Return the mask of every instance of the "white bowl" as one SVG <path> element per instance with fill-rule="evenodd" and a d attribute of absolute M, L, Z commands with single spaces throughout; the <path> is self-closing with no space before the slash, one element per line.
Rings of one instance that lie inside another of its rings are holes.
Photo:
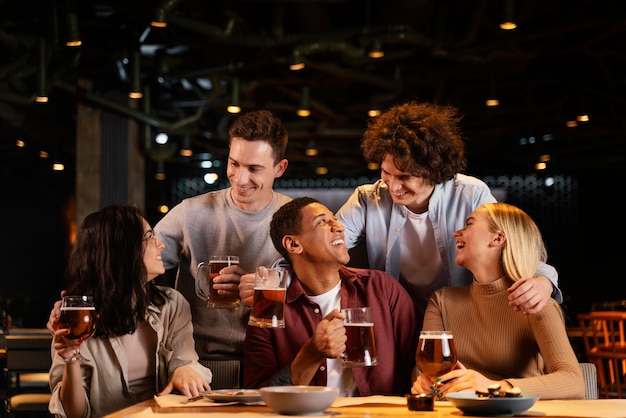
<path fill-rule="evenodd" d="M 338 396 L 338 388 L 321 386 L 273 386 L 260 388 L 260 394 L 262 399 L 271 409 L 280 414 L 291 415 L 298 415 L 318 413 L 323 411 L 331 405 Z"/>

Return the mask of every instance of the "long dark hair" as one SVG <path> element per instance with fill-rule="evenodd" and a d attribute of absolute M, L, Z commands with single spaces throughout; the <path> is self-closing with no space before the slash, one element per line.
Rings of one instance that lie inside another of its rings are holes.
<path fill-rule="evenodd" d="M 143 260 L 144 246 L 144 233 L 143 220 L 147 218 L 140 209 L 133 206 L 113 205 L 88 215 L 80 226 L 75 247 L 71 255 L 66 272 L 67 290 L 69 294 L 89 295 L 93 297 L 98 317 L 96 336 L 106 337 L 123 335 L 134 332 L 137 327 L 137 322 L 145 319 L 148 307 L 151 303 L 161 307 L 166 302 L 166 295 L 151 281 L 147 284 L 147 271 Z"/>

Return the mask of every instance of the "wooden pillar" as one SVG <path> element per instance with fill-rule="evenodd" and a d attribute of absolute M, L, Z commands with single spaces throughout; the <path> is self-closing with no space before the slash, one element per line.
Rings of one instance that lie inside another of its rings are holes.
<path fill-rule="evenodd" d="M 123 115 L 88 105 L 79 103 L 77 111 L 76 184 L 76 220 L 79 225 L 86 215 L 112 204 L 133 204 L 145 209 L 145 183 L 144 179 L 145 163 L 140 147 L 139 136 L 139 126 L 135 121 Z M 107 95 L 107 100 L 125 104 L 130 100 L 119 91 Z M 90 90 L 91 85 L 90 81 L 80 80 L 80 88 Z"/>

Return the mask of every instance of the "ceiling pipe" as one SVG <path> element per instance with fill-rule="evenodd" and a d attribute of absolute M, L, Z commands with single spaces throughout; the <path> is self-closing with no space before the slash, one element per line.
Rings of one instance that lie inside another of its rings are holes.
<path fill-rule="evenodd" d="M 110 110 L 129 117 L 152 127 L 162 129 L 166 129 L 170 124 L 161 120 L 149 116 L 135 109 L 125 106 L 92 93 L 78 88 L 64 81 L 60 81 L 55 84 L 60 89 L 71 93 L 75 95 L 77 99 L 97 106 L 104 109 Z"/>

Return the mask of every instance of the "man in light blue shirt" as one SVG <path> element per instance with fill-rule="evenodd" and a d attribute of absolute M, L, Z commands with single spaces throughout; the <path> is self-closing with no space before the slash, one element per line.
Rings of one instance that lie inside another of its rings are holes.
<path fill-rule="evenodd" d="M 352 248 L 365 238 L 369 268 L 384 270 L 399 280 L 413 297 L 418 311 L 422 315 L 432 291 L 445 286 L 463 286 L 472 283 L 471 272 L 455 264 L 456 244 L 452 234 L 463 226 L 468 216 L 483 203 L 496 201 L 488 186 L 481 180 L 461 173 L 467 166 L 464 145 L 458 125 L 460 119 L 455 108 L 425 103 L 408 102 L 392 107 L 372 121 L 364 135 L 362 150 L 367 161 L 380 164 L 382 178 L 373 184 L 359 186 L 337 213 L 338 220 L 345 226 L 345 239 L 347 247 Z M 562 304 L 562 295 L 558 287 L 558 274 L 552 266 L 542 263 L 536 277 L 519 280 L 509 290 L 509 302 L 513 309 L 532 315 L 539 312 L 551 297 Z"/>

